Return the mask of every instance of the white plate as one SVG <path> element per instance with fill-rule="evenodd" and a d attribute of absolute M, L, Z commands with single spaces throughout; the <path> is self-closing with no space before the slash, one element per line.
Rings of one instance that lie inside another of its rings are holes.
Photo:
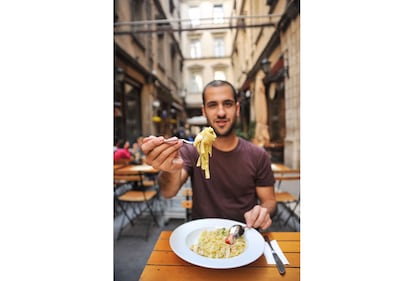
<path fill-rule="evenodd" d="M 202 267 L 220 269 L 234 268 L 246 265 L 258 259 L 264 252 L 265 241 L 259 232 L 254 229 L 245 229 L 244 236 L 246 240 L 247 244 L 245 251 L 240 255 L 230 258 L 210 258 L 202 256 L 194 252 L 190 248 L 191 245 L 196 243 L 200 235 L 203 230 L 212 230 L 223 227 L 228 228 L 235 224 L 246 225 L 237 221 L 222 219 L 214 219 L 201 219 L 192 221 L 184 224 L 176 228 L 171 235 L 169 242 L 172 249 L 179 257 L 188 262 Z"/>

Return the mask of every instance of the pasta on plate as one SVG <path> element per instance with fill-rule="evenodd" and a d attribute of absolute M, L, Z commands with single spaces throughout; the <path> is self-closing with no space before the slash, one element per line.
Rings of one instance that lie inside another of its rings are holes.
<path fill-rule="evenodd" d="M 219 229 L 208 231 L 210 230 L 204 230 L 201 234 L 196 244 L 191 245 L 190 249 L 196 253 L 203 256 L 211 258 L 229 258 L 237 256 L 244 252 L 247 244 L 243 235 L 235 240 L 234 244 L 230 245 L 224 242 L 229 233 L 229 229 L 223 228 L 217 228 Z"/>

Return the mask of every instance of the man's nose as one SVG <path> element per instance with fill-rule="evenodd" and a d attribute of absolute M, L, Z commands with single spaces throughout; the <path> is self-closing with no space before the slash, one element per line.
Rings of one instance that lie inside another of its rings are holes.
<path fill-rule="evenodd" d="M 219 104 L 218 107 L 217 115 L 221 116 L 225 116 L 225 112 L 223 104 Z"/>

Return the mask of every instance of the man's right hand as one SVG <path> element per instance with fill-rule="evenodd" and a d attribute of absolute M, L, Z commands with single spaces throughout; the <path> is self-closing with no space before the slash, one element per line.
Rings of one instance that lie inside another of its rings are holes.
<path fill-rule="evenodd" d="M 184 143 L 180 140 L 170 141 L 167 143 L 165 143 L 165 138 L 161 136 L 160 137 L 151 136 L 144 138 L 143 143 L 141 148 L 144 154 L 146 155 L 145 160 L 146 163 L 154 168 L 162 171 L 171 172 L 176 172 L 182 169 L 184 165 L 183 161 L 179 154 L 179 150 Z"/>

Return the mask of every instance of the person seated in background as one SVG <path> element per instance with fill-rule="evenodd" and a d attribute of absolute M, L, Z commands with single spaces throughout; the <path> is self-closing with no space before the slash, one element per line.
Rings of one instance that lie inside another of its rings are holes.
<path fill-rule="evenodd" d="M 141 149 L 144 137 L 140 136 L 141 137 L 138 137 L 136 142 L 132 144 L 132 149 L 130 150 L 131 154 L 134 158 L 134 164 L 143 164 L 145 159 L 145 156 Z"/>
<path fill-rule="evenodd" d="M 123 159 L 131 160 L 131 155 L 129 151 L 129 147 L 130 145 L 128 141 L 123 139 L 119 141 L 117 145 L 117 148 L 114 153 L 114 160 L 115 162 Z"/>

